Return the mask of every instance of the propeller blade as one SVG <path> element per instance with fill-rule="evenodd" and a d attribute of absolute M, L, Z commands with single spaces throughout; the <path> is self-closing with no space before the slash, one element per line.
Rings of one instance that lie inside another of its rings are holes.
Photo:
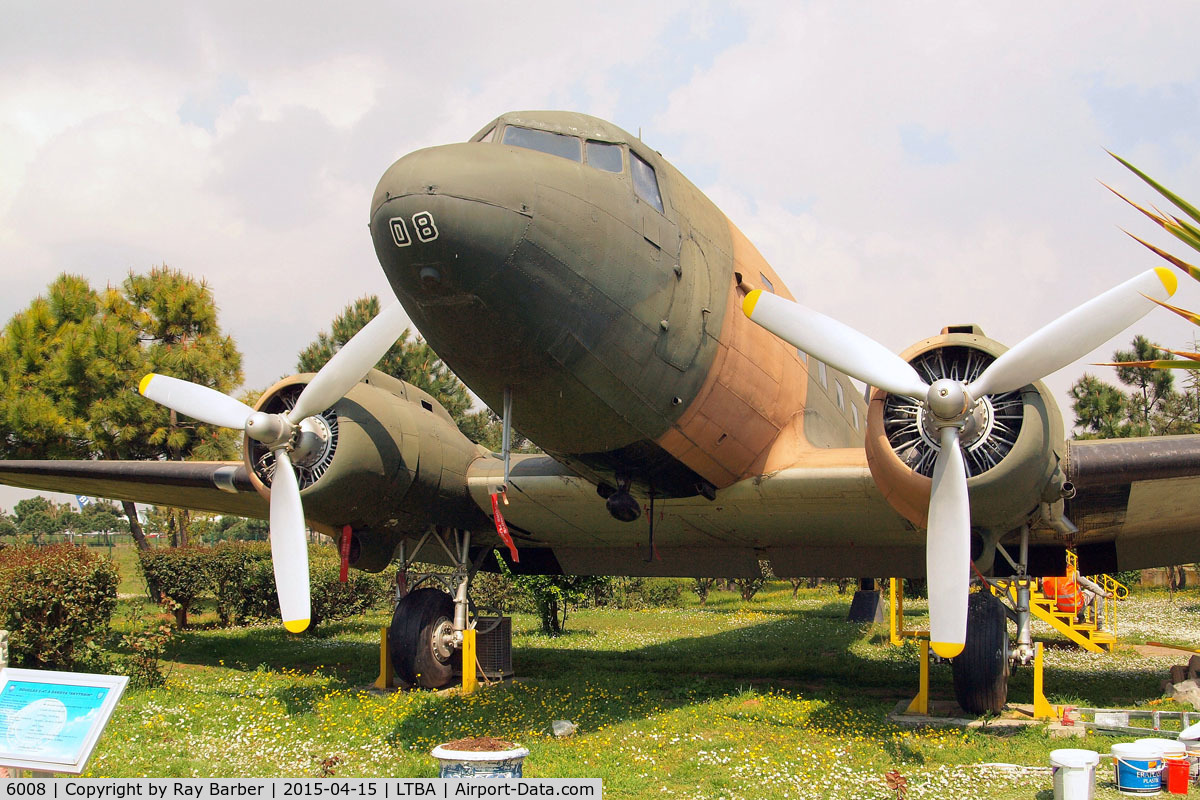
<path fill-rule="evenodd" d="M 325 410 L 342 398 L 383 357 L 404 331 L 407 322 L 402 306 L 397 302 L 380 313 L 351 338 L 317 373 L 300 395 L 295 406 L 287 415 L 292 424 L 297 424 L 307 417 Z"/>
<path fill-rule="evenodd" d="M 914 368 L 897 355 L 872 339 L 842 323 L 805 306 L 761 290 L 756 290 L 747 294 L 743 302 L 744 313 L 753 321 L 804 352 L 849 375 L 889 393 L 921 399 L 925 397 L 928 387 Z"/>
<path fill-rule="evenodd" d="M 138 386 L 140 394 L 155 402 L 179 413 L 208 424 L 238 430 L 243 430 L 247 419 L 253 412 L 252 408 L 231 397 L 211 388 L 160 374 L 150 373 L 143 378 Z"/>
<path fill-rule="evenodd" d="M 298 633 L 306 630 L 310 621 L 310 592 L 307 545 L 305 539 L 305 522 L 298 483 L 286 447 L 274 451 L 276 463 L 270 494 L 270 541 L 274 571 L 283 624 L 289 632 Z"/>
<path fill-rule="evenodd" d="M 1145 272 L 1099 295 L 1035 332 L 996 359 L 966 390 L 972 398 L 1015 390 L 1043 378 L 1088 353 L 1131 325 L 1155 307 L 1155 301 L 1163 301 L 1173 295 L 1178 285 L 1176 275 L 1164 266 Z"/>
<path fill-rule="evenodd" d="M 926 550 L 931 646 L 936 654 L 944 658 L 952 658 L 963 650 L 966 634 L 968 593 L 970 580 L 970 510 L 965 466 L 959 440 L 959 428 L 945 427 L 940 430 L 940 450 L 934 468 L 929 512 Z"/>

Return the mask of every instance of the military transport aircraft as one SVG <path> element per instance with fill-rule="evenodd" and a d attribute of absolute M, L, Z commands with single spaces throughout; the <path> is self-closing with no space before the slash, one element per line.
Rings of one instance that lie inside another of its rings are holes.
<path fill-rule="evenodd" d="M 289 631 L 306 627 L 309 611 L 304 524 L 347 539 L 350 564 L 372 572 L 417 557 L 452 567 L 444 586 L 420 588 L 399 600 L 389 634 L 400 677 L 426 687 L 449 683 L 463 631 L 476 623 L 467 593 L 476 570 L 496 568 L 495 550 L 506 551 L 515 570 L 533 573 L 678 576 L 757 576 L 764 559 L 779 576 L 928 576 L 933 648 L 955 662 L 956 691 L 968 711 L 996 710 L 1005 700 L 1010 662 L 1030 655 L 1027 606 L 1007 610 L 987 593 L 968 594 L 972 576 L 1062 574 L 1064 547 L 1076 547 L 1084 574 L 1200 559 L 1200 437 L 1070 442 L 1043 377 L 1104 343 L 1172 293 L 1176 278 L 1166 269 L 1148 270 L 1051 323 L 1010 350 L 971 325 L 953 325 L 897 354 L 796 301 L 778 274 L 718 208 L 652 148 L 612 124 L 580 113 L 526 112 L 501 115 L 468 141 L 415 151 L 385 171 L 370 205 L 370 228 L 378 258 L 400 303 L 381 313 L 316 373 L 288 377 L 266 391 L 253 409 L 212 389 L 153 374 L 141 382 L 143 395 L 191 417 L 245 431 L 243 461 L 234 463 L 0 461 L 0 481 L 8 484 L 269 518 L 282 614 Z M 457 376 L 546 455 L 493 454 L 467 440 L 430 395 L 371 368 L 404 329 L 404 312 Z M 1018 644 L 1010 648 L 1006 614 L 1018 621 Z M 848 377 L 873 386 L 864 399 Z"/>

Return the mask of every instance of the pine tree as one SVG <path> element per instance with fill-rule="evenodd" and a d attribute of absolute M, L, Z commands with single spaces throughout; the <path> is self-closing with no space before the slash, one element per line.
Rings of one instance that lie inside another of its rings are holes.
<path fill-rule="evenodd" d="M 471 412 L 472 401 L 466 387 L 440 360 L 429 345 L 406 330 L 374 368 L 412 384 L 434 396 L 448 412 L 466 436 L 489 447 L 493 437 L 490 427 L 498 428 L 486 410 Z M 298 359 L 298 369 L 302 372 L 314 372 L 320 369 L 339 348 L 380 312 L 380 301 L 376 295 L 358 298 L 346 307 L 333 321 L 330 333 L 320 332 L 317 339 L 301 352 Z"/>
<path fill-rule="evenodd" d="M 82 277 L 62 274 L 25 310 L 15 314 L 0 336 L 0 458 L 219 459 L 235 457 L 238 444 L 236 434 L 186 419 L 137 395 L 137 384 L 147 372 L 161 372 L 228 392 L 241 382 L 241 357 L 232 339 L 220 332 L 213 295 L 205 283 L 165 266 L 129 276 L 119 289 L 94 290 Z M 147 547 L 133 502 L 123 504 L 138 547 Z"/>
<path fill-rule="evenodd" d="M 1083 431 L 1077 438 L 1117 438 L 1185 433 L 1192 433 L 1196 425 L 1196 388 L 1191 382 L 1182 393 L 1174 390 L 1174 377 L 1170 371 L 1151 367 L 1145 364 L 1172 360 L 1174 356 L 1157 347 L 1142 335 L 1133 338 L 1131 350 L 1117 350 L 1113 355 L 1118 379 L 1129 391 L 1124 390 L 1087 373 L 1071 387 L 1072 406 L 1075 416 L 1074 427 Z"/>

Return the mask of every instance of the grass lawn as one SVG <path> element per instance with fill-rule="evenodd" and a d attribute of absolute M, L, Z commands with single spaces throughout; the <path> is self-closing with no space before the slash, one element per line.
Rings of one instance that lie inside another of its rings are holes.
<path fill-rule="evenodd" d="M 1040 726 L 1023 730 L 902 728 L 886 720 L 896 703 L 914 696 L 917 686 L 916 646 L 890 647 L 886 629 L 845 623 L 850 597 L 829 589 L 802 590 L 796 599 L 784 584 L 773 584 L 750 603 L 717 591 L 703 609 L 687 594 L 685 608 L 638 611 L 582 610 L 571 614 L 566 635 L 551 640 L 539 634 L 534 617 L 515 616 L 513 660 L 519 679 L 466 697 L 422 691 L 376 692 L 379 632 L 390 616 L 380 611 L 349 623 L 332 623 L 314 635 L 290 636 L 277 626 L 224 630 L 202 627 L 211 616 L 195 615 L 200 627 L 180 633 L 170 647 L 166 687 L 127 690 L 89 765 L 89 776 L 317 776 L 433 777 L 438 770 L 428 751 L 436 744 L 467 735 L 495 735 L 530 748 L 525 774 L 530 777 L 601 777 L 607 797 L 766 798 L 895 798 L 882 782 L 884 773 L 895 768 L 908 779 L 908 798 L 1052 798 L 1049 773 L 980 766 L 989 762 L 1046 768 L 1051 749 L 1080 746 L 1103 752 L 1117 739 L 1051 740 Z M 1111 655 L 1094 655 L 1052 643 L 1047 652 L 1046 685 L 1051 702 L 1098 706 L 1143 706 L 1158 702 L 1168 666 L 1187 657 L 1145 657 L 1126 647 Z M 1169 602 L 1165 595 L 1141 594 L 1122 606 L 1123 643 L 1151 640 L 1200 645 L 1200 595 L 1190 591 Z M 1029 702 L 1033 674 L 1019 669 L 1011 683 L 1010 700 Z M 934 698 L 952 698 L 949 666 L 933 667 Z M 548 731 L 556 718 L 578 723 L 577 735 L 557 741 Z M 118 627 L 155 608 L 125 600 Z M 1101 765 L 1097 798 L 1117 797 L 1108 766 Z M 921 625 L 924 605 L 906 603 L 910 626 Z"/>

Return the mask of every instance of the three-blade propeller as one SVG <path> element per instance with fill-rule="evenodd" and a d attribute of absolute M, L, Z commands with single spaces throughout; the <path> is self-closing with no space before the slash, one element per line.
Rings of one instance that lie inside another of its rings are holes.
<path fill-rule="evenodd" d="M 812 309 L 758 289 L 747 294 L 742 309 L 750 319 L 801 350 L 855 378 L 893 394 L 917 399 L 937 430 L 940 447 L 934 467 L 928 517 L 926 553 L 932 648 L 942 657 L 951 658 L 962 652 L 966 634 L 967 597 L 970 583 L 970 504 L 960 434 L 976 403 L 985 396 L 1018 390 L 1069 364 L 1124 330 L 1174 293 L 1178 283 L 1174 274 L 1165 268 L 1151 269 L 1108 291 L 1045 326 L 997 358 L 970 384 L 944 378 L 928 385 L 910 364 L 867 336 Z"/>
<path fill-rule="evenodd" d="M 274 454 L 276 461 L 270 496 L 270 531 L 271 551 L 282 619 L 287 630 L 296 633 L 307 629 L 310 619 L 310 592 L 304 516 L 299 486 L 290 457 L 301 421 L 332 406 L 366 375 L 402 334 L 407 323 L 401 306 L 397 303 L 376 316 L 332 356 L 305 387 L 290 412 L 276 414 L 258 412 L 241 402 L 209 387 L 153 373 L 144 377 L 139 386 L 140 394 L 175 411 L 208 424 L 244 431 L 248 436 L 266 445 Z"/>

